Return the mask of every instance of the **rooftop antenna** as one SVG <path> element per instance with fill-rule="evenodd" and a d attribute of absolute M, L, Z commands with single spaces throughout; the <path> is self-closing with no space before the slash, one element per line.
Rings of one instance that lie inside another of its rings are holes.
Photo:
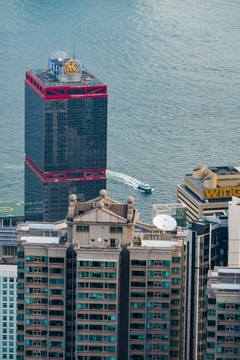
<path fill-rule="evenodd" d="M 176 228 L 177 224 L 176 220 L 172 217 L 168 215 L 164 214 L 160 214 L 162 215 L 158 215 L 153 218 L 153 224 L 159 229 L 164 232 L 166 232 L 174 230 Z"/>
<path fill-rule="evenodd" d="M 73 50 L 73 55 L 72 59 L 75 59 L 75 46 Z"/>

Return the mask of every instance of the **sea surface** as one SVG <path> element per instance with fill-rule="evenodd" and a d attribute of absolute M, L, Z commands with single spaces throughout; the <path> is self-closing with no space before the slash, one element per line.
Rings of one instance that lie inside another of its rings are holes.
<path fill-rule="evenodd" d="M 176 186 L 184 182 L 184 173 L 190 173 L 193 167 L 201 163 L 208 166 L 227 165 L 240 166 L 240 104 L 239 100 L 240 90 L 240 0 L 71 0 L 9 0 L 0 2 L 0 125 L 0 200 L 22 200 L 24 187 L 24 84 L 25 70 L 46 68 L 51 51 L 63 50 L 76 57 L 93 73 L 108 85 L 109 100 L 108 123 L 108 195 L 119 201 L 125 201 L 129 195 L 133 195 L 142 221 L 151 221 L 153 204 L 176 202 Z M 149 183 L 154 190 L 151 196 L 141 192 L 135 188 L 139 182 Z"/>

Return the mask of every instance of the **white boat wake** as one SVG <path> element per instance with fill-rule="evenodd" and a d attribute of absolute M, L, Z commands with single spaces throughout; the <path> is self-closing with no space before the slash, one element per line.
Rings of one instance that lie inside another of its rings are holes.
<path fill-rule="evenodd" d="M 107 170 L 107 177 L 112 178 L 119 182 L 124 183 L 134 188 L 135 189 L 137 189 L 138 185 L 142 182 L 141 181 L 130 176 L 126 175 L 122 173 L 116 172 L 109 170 Z"/>

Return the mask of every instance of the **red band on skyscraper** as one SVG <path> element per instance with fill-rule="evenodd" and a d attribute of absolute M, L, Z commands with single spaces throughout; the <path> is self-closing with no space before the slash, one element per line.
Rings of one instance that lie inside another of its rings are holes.
<path fill-rule="evenodd" d="M 105 180 L 106 178 L 106 169 L 100 169 L 78 170 L 58 171 L 44 172 L 26 153 L 25 156 L 25 162 L 29 167 L 44 183 L 57 182 L 77 181 L 96 180 Z"/>
<path fill-rule="evenodd" d="M 72 86 L 60 87 L 46 87 L 33 76 L 30 72 L 26 71 L 26 77 L 25 81 L 28 85 L 30 87 L 40 96 L 45 100 L 73 99 L 76 98 L 108 97 L 107 92 L 107 85 L 92 85 L 77 87 Z"/>

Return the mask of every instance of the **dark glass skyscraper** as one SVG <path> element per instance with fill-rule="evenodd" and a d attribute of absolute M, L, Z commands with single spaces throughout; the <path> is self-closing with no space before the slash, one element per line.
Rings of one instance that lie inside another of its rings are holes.
<path fill-rule="evenodd" d="M 49 62 L 49 69 L 38 71 L 27 71 L 25 83 L 25 212 L 26 220 L 55 221 L 66 217 L 68 205 L 68 195 L 72 193 L 76 194 L 79 201 L 87 201 L 97 196 L 100 190 L 106 187 L 107 132 L 107 86 L 98 79 L 86 69 L 77 60 L 69 59 L 64 52 L 54 53 Z"/>

